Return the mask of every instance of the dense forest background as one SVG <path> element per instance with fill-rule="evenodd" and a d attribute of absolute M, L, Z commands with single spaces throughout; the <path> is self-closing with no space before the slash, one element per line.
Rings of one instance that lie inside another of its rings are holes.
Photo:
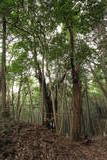
<path fill-rule="evenodd" d="M 8 124 L 12 121 L 34 123 L 40 125 L 44 125 L 49 128 L 60 134 L 72 137 L 73 140 L 77 140 L 82 136 L 86 136 L 105 135 L 107 131 L 107 7 L 106 0 L 37 0 L 1 0 L 0 4 L 0 70 L 0 122 L 3 124 Z"/>

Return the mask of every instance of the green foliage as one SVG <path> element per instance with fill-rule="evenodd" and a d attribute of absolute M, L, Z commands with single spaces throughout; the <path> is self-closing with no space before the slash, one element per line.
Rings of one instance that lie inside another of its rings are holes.
<path fill-rule="evenodd" d="M 63 0 L 60 0 L 55 3 L 55 13 L 58 18 L 59 23 L 60 22 L 62 22 L 67 26 L 65 27 L 73 26 L 74 31 L 78 33 L 84 33 L 84 34 L 92 30 L 94 26 L 95 28 L 96 26 L 103 17 L 104 16 L 105 4 L 103 0 L 101 2 L 99 1 L 96 2 L 96 0 L 94 1 L 84 1 L 86 0 L 77 2 L 75 1 L 67 0 L 61 1 Z"/>
<path fill-rule="evenodd" d="M 14 58 L 11 63 L 12 64 L 8 67 L 8 71 L 11 72 L 15 73 L 20 74 L 23 72 L 28 70 L 29 68 L 29 63 L 28 58 L 29 60 L 28 55 L 28 48 L 27 44 L 23 41 L 20 41 L 18 42 L 13 45 L 11 50 L 10 50 L 12 54 L 12 55 Z"/>
<path fill-rule="evenodd" d="M 81 15 L 81 21 L 79 26 L 80 28 L 81 33 L 85 33 L 90 31 L 95 27 L 96 27 L 97 24 L 101 21 L 102 21 L 104 15 L 105 9 L 105 2 L 103 0 L 101 1 L 97 1 L 89 0 L 86 5 L 84 5 L 83 9 L 83 13 Z"/>
<path fill-rule="evenodd" d="M 0 14 L 3 15 L 3 14 L 8 15 L 11 11 L 13 7 L 15 4 L 15 0 L 0 0 Z"/>
<path fill-rule="evenodd" d="M 52 87 L 55 89 L 61 78 L 66 74 L 65 81 L 61 82 L 61 86 L 63 89 L 63 84 L 66 85 L 66 91 L 67 96 L 66 103 L 68 103 L 69 98 L 71 103 L 72 90 L 71 65 L 71 57 L 70 36 L 68 31 L 68 27 L 72 29 L 74 37 L 74 52 L 73 59 L 76 71 L 80 70 L 79 72 L 80 78 L 84 87 L 85 82 L 85 78 L 87 77 L 89 84 L 88 83 L 89 90 L 88 90 L 91 95 L 102 96 L 101 90 L 100 90 L 98 85 L 94 82 L 93 77 L 90 73 L 84 73 L 84 68 L 89 69 L 87 65 L 87 61 L 93 60 L 93 57 L 97 57 L 95 60 L 98 62 L 98 50 L 92 48 L 89 44 L 90 39 L 85 40 L 85 36 L 89 36 L 96 27 L 102 20 L 105 8 L 104 1 L 88 0 L 73 1 L 69 0 L 60 0 L 40 1 L 42 0 L 34 1 L 23 1 L 26 3 L 22 4 L 20 0 L 14 1 L 10 0 L 2 0 L 0 3 L 0 13 L 8 13 L 9 17 L 7 20 L 9 20 L 8 28 L 10 36 L 17 37 L 17 40 L 11 44 L 11 47 L 8 47 L 9 54 L 13 57 L 12 58 L 7 69 L 8 70 L 7 81 L 10 82 L 11 89 L 12 87 L 14 79 L 18 87 L 20 79 L 22 75 L 23 85 L 21 91 L 21 101 L 24 107 L 22 112 L 25 118 L 31 116 L 34 112 L 37 116 L 41 106 L 40 91 L 37 81 L 35 81 L 35 74 L 37 78 L 41 76 L 43 71 L 43 64 L 44 66 L 44 77 L 47 83 L 47 79 L 46 60 L 47 60 L 51 78 L 52 78 Z M 94 66 L 94 70 L 98 78 L 105 84 L 104 77 L 101 70 L 100 67 L 96 69 Z M 28 82 L 31 90 L 31 98 L 29 91 L 28 86 Z M 31 99 L 32 97 L 33 108 L 34 109 L 30 108 L 31 104 Z M 58 32 L 58 27 L 61 26 L 61 31 Z M 62 95 L 58 89 L 58 96 Z M 26 101 L 24 105 L 23 102 L 25 99 L 26 95 Z M 15 99 L 17 99 L 17 94 L 15 94 Z M 42 60 L 44 56 L 44 65 Z M 78 38 L 81 34 L 82 38 Z M 59 99 L 58 102 L 60 104 Z"/>
<path fill-rule="evenodd" d="M 96 50 L 88 46 L 90 45 L 86 44 L 87 43 L 83 40 L 79 40 L 81 41 L 77 42 L 76 47 L 76 52 L 75 50 L 76 54 L 75 56 L 76 58 L 76 63 L 79 64 L 77 63 L 82 64 L 83 64 L 87 62 L 87 60 L 89 60 L 93 55 L 94 54 L 96 53 Z"/>
<path fill-rule="evenodd" d="M 46 55 L 49 60 L 50 61 L 62 58 L 62 56 L 63 58 L 66 53 L 67 55 L 68 47 L 69 47 L 67 41 L 66 37 L 66 33 L 62 32 L 63 33 L 57 33 L 53 38 L 50 44 L 49 45 L 49 53 L 46 54 Z"/>

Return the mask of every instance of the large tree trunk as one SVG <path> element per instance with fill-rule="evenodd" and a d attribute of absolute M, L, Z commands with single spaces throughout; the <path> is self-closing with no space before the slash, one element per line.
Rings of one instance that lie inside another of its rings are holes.
<path fill-rule="evenodd" d="M 76 64 L 75 61 L 75 56 L 74 41 L 74 37 L 73 28 L 71 27 L 72 25 L 69 27 L 68 27 L 70 38 L 70 50 L 71 48 L 70 54 L 71 70 L 72 70 L 71 73 L 73 85 L 73 111 L 72 126 L 72 139 L 77 141 L 78 140 L 80 139 L 81 131 L 81 124 L 82 108 L 82 100 L 81 89 L 80 74 L 79 76 L 80 72 L 80 64 Z"/>
<path fill-rule="evenodd" d="M 47 85 L 44 78 L 44 81 L 42 81 L 42 77 L 40 77 L 39 80 L 40 86 L 42 90 L 43 94 L 43 99 L 46 113 L 46 123 L 47 127 L 51 127 L 49 126 L 49 122 L 51 122 L 53 118 L 53 112 L 52 103 L 51 96 L 48 89 Z"/>
<path fill-rule="evenodd" d="M 51 123 L 52 124 L 54 116 L 53 113 L 53 108 L 52 104 L 53 106 L 52 102 L 51 93 L 47 84 L 46 83 L 45 77 L 43 73 L 42 74 L 43 70 L 42 68 L 41 70 L 39 63 L 37 59 L 37 56 L 36 49 L 33 53 L 34 60 L 35 62 L 35 74 L 37 75 L 35 75 L 38 80 L 39 80 L 39 84 L 41 89 L 43 98 L 43 103 L 45 104 L 43 104 L 46 114 L 46 119 L 45 123 L 48 128 L 49 128 L 53 127 L 49 124 Z M 44 124 L 44 119 L 43 121 Z M 44 112 L 44 110 L 42 111 Z M 42 114 L 44 115 L 44 113 Z M 44 116 L 42 117 L 44 118 Z"/>
<path fill-rule="evenodd" d="M 76 79 L 75 80 L 73 76 L 73 111 L 72 126 L 72 139 L 75 140 L 79 140 L 81 132 L 81 121 L 82 107 L 82 103 L 81 88 L 81 83 L 78 77 L 78 73 L 75 72 L 75 76 L 78 78 Z"/>

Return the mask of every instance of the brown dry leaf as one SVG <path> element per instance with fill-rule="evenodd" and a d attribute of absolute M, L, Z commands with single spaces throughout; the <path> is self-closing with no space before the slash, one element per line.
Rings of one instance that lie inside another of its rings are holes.
<path fill-rule="evenodd" d="M 11 126 L 11 130 L 10 130 L 6 132 L 1 131 L 0 134 L 0 160 L 107 160 L 107 138 L 103 139 L 103 142 L 101 139 L 97 139 L 94 143 L 90 143 L 90 145 L 84 145 L 86 144 L 80 142 L 76 143 L 77 142 L 71 142 L 70 138 L 65 138 L 54 133 L 47 129 L 42 126 L 37 126 L 32 124 L 22 123 L 18 124 L 18 123 Z"/>

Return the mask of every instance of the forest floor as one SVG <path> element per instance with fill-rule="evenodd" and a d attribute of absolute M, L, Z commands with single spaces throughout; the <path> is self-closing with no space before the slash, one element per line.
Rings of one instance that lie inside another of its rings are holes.
<path fill-rule="evenodd" d="M 8 129 L 0 131 L 0 160 L 107 160 L 107 138 L 100 138 L 93 141 L 89 143 L 79 142 L 73 142 L 68 138 L 61 137 L 47 129 L 42 126 L 38 126 L 24 123 L 20 123 L 20 124 L 11 125 Z"/>

